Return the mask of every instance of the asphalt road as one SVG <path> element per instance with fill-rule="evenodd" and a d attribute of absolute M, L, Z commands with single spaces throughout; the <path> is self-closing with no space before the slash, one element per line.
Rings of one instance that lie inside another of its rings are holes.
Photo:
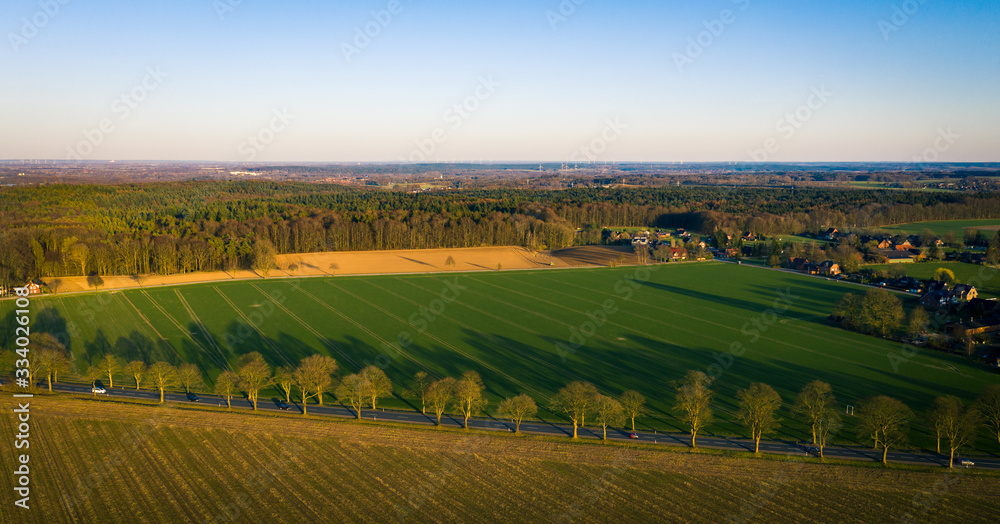
<path fill-rule="evenodd" d="M 628 431 L 608 429 L 608 440 L 688 447 L 691 439 L 688 434 L 636 432 L 637 439 L 632 439 Z M 435 425 L 435 417 L 414 412 L 367 410 L 362 409 L 363 419 L 429 425 Z M 889 462 L 929 466 L 947 466 L 948 456 L 890 450 L 888 457 Z M 760 452 L 796 456 L 818 456 L 818 452 L 810 452 L 811 444 L 769 440 L 761 440 Z M 705 436 L 698 436 L 697 445 L 702 448 L 753 452 L 753 441 L 745 439 Z M 881 461 L 880 450 L 828 446 L 824 450 L 825 458 L 866 461 Z M 526 422 L 521 424 L 521 431 L 525 433 L 569 437 L 573 427 L 541 422 Z M 309 405 L 308 413 L 312 415 L 325 415 L 352 418 L 356 417 L 354 411 L 340 405 Z M 469 420 L 469 426 L 476 429 L 509 432 L 513 431 L 514 425 L 510 422 L 491 419 L 474 418 Z M 160 395 L 156 391 L 130 389 L 126 388 L 109 389 L 103 396 L 158 400 Z M 956 458 L 956 468 L 962 458 L 973 461 L 975 468 L 1000 470 L 1000 456 L 966 456 Z M 52 385 L 55 390 L 77 393 L 92 394 L 90 386 L 61 383 Z M 283 412 L 278 406 L 283 402 L 277 398 L 268 398 L 258 401 L 258 410 L 273 412 Z M 209 395 L 198 395 L 200 404 L 225 406 L 225 398 Z M 599 428 L 586 427 L 578 430 L 579 438 L 598 439 L 602 436 Z M 462 419 L 447 415 L 442 418 L 442 426 L 457 428 L 462 428 Z M 165 400 L 171 402 L 190 402 L 184 394 L 166 393 Z M 232 399 L 233 408 L 250 409 L 251 405 L 244 397 Z M 299 405 L 293 401 L 286 412 L 301 413 Z"/>

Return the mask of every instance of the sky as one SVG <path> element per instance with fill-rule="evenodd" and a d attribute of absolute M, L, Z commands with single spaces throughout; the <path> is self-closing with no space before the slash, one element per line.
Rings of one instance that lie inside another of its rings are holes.
<path fill-rule="evenodd" d="M 436 1 L 406 0 L 349 1 L 179 0 L 162 1 L 0 0 L 0 159 L 197 160 L 264 162 L 450 162 L 454 161 L 685 162 L 1000 161 L 1000 1 L 910 0 L 767 1 L 761 0 L 643 1 L 582 0 Z"/>

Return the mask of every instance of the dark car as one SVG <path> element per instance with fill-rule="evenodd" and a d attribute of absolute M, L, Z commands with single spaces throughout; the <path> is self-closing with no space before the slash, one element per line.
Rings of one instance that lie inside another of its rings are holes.
<path fill-rule="evenodd" d="M 288 410 L 290 409 L 290 405 L 284 402 L 280 402 L 277 407 L 281 410 Z"/>
<path fill-rule="evenodd" d="M 186 398 L 190 401 L 195 402 L 199 402 L 200 400 L 198 396 L 192 393 L 187 393 Z"/>

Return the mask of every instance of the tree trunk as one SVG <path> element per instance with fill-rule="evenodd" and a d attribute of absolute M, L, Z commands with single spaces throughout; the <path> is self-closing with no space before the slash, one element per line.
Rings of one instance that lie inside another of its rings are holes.
<path fill-rule="evenodd" d="M 109 372 L 109 376 L 108 374 L 109 380 L 109 389 L 112 388 L 113 388 L 113 382 L 112 373 Z"/>
<path fill-rule="evenodd" d="M 940 454 L 940 442 L 941 440 L 939 435 L 938 434 L 936 441 L 936 445 L 937 453 Z"/>
<path fill-rule="evenodd" d="M 887 465 L 887 458 L 888 446 L 884 446 L 886 447 L 883 447 L 882 457 L 882 461 L 883 465 Z"/>
<path fill-rule="evenodd" d="M 231 397 L 229 396 L 227 396 L 227 409 L 231 409 Z"/>
<path fill-rule="evenodd" d="M 424 401 L 422 397 L 421 401 L 422 399 L 421 413 L 424 415 L 426 415 L 426 406 Z"/>
<path fill-rule="evenodd" d="M 441 426 L 441 416 L 442 416 L 441 412 L 438 412 L 437 415 L 437 426 Z"/>
<path fill-rule="evenodd" d="M 161 387 L 160 390 L 160 403 L 163 403 L 164 401 L 164 388 Z"/>
<path fill-rule="evenodd" d="M 950 451 L 950 455 L 948 467 L 953 468 L 954 457 L 955 449 L 951 447 Z"/>
<path fill-rule="evenodd" d="M 51 372 L 48 376 L 48 388 L 49 392 L 52 392 L 52 376 Z"/>
<path fill-rule="evenodd" d="M 816 429 L 815 424 L 813 424 L 812 427 L 812 444 L 815 445 L 817 444 Z"/>
<path fill-rule="evenodd" d="M 635 430 L 635 426 L 634 417 L 631 417 L 631 426 L 633 433 Z"/>
<path fill-rule="evenodd" d="M 518 434 L 519 434 L 519 432 L 520 420 L 516 420 L 515 423 L 515 433 Z"/>
<path fill-rule="evenodd" d="M 290 390 L 286 390 L 286 403 L 291 403 L 290 396 Z"/>
<path fill-rule="evenodd" d="M 577 423 L 574 419 L 573 424 L 573 434 L 572 438 L 575 439 L 578 437 L 577 432 Z"/>
<path fill-rule="evenodd" d="M 755 450 L 754 452 L 755 454 L 759 454 L 759 449 L 760 437 L 754 437 L 755 446 Z"/>
<path fill-rule="evenodd" d="M 467 411 L 464 415 L 464 429 L 468 430 L 468 423 L 470 414 Z"/>
<path fill-rule="evenodd" d="M 696 448 L 696 431 L 692 431 L 691 434 L 691 446 L 692 448 Z"/>
<path fill-rule="evenodd" d="M 607 429 L 605 425 L 603 428 L 603 435 L 602 440 L 605 441 L 607 440 Z"/>

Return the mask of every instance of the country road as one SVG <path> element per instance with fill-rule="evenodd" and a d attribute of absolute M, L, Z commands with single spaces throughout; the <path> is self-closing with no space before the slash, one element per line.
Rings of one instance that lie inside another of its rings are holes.
<path fill-rule="evenodd" d="M 628 430 L 608 429 L 608 440 L 687 447 L 690 443 L 690 435 L 674 433 L 667 434 L 636 431 L 637 439 L 632 439 Z M 434 417 L 414 412 L 362 410 L 362 418 L 369 420 L 428 425 L 435 425 Z M 947 467 L 948 456 L 889 450 L 888 461 L 895 463 Z M 876 462 L 881 460 L 881 451 L 872 449 L 833 447 L 829 446 L 824 449 L 825 458 Z M 698 447 L 712 449 L 753 452 L 753 442 L 749 439 L 701 436 L 697 440 Z M 809 452 L 810 444 L 770 440 L 761 440 L 760 452 L 796 456 L 818 456 L 817 452 Z M 523 433 L 569 437 L 572 433 L 572 427 L 542 422 L 523 422 L 520 428 Z M 324 415 L 351 418 L 357 417 L 354 411 L 341 405 L 310 405 L 307 412 L 311 415 Z M 513 423 L 492 419 L 473 418 L 468 422 L 471 429 L 511 432 L 514 427 Z M 158 400 L 160 395 L 156 391 L 115 388 L 100 396 Z M 961 459 L 971 460 L 976 468 L 1000 471 L 1000 456 L 956 456 L 956 468 Z M 61 383 L 53 385 L 53 389 L 72 393 L 91 394 L 91 386 Z M 279 398 L 269 398 L 258 401 L 258 411 L 281 412 Z M 206 405 L 225 406 L 225 398 L 199 394 L 199 402 Z M 580 439 L 600 439 L 600 428 L 579 428 Z M 447 415 L 442 418 L 442 426 L 462 428 L 462 419 Z M 165 400 L 171 402 L 190 402 L 184 394 L 166 393 Z M 250 409 L 251 405 L 245 398 L 233 399 L 233 408 Z M 288 411 L 302 413 L 297 403 L 293 402 Z"/>

